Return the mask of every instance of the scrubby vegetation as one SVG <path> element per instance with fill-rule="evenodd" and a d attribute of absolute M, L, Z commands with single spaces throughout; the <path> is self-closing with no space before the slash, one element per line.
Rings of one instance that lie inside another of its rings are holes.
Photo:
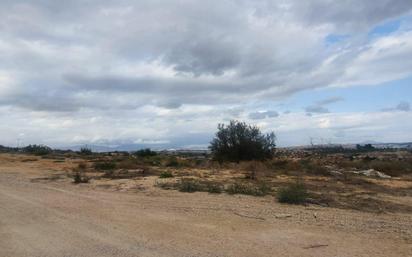
<path fill-rule="evenodd" d="M 204 187 L 199 183 L 199 181 L 191 179 L 182 179 L 178 185 L 179 191 L 184 192 L 190 192 L 188 193 L 199 191 L 204 191 Z"/>
<path fill-rule="evenodd" d="M 308 193 L 306 188 L 304 184 L 301 182 L 297 182 L 295 183 L 290 185 L 286 187 L 280 189 L 277 196 L 279 202 L 283 203 L 296 204 L 300 204 L 305 203 L 308 197 Z"/>
<path fill-rule="evenodd" d="M 145 148 L 147 149 L 142 149 L 135 152 L 134 151 L 134 155 L 141 157 L 145 157 L 156 156 L 157 154 L 156 152 L 151 150 L 150 148 Z"/>
<path fill-rule="evenodd" d="M 0 151 L 5 151 L 14 155 L 19 153 L 41 155 L 41 157 L 25 157 L 22 162 L 38 162 L 49 161 L 60 164 L 69 160 L 73 163 L 82 162 L 67 174 L 74 183 L 87 183 L 92 177 L 94 182 L 102 181 L 111 184 L 119 183 L 128 187 L 136 182 L 135 188 L 140 188 L 143 183 L 156 181 L 155 185 L 160 188 L 177 190 L 181 192 L 205 192 L 216 194 L 223 193 L 234 195 L 270 196 L 278 199 L 278 202 L 296 204 L 308 203 L 341 208 L 351 208 L 372 211 L 376 210 L 376 206 L 385 206 L 382 201 L 369 199 L 379 192 L 394 195 L 411 195 L 409 187 L 395 191 L 384 186 L 386 179 L 408 181 L 412 181 L 412 153 L 406 150 L 386 149 L 377 149 L 369 145 L 346 148 L 340 146 L 291 149 L 274 149 L 274 133 L 263 135 L 257 128 L 241 122 L 231 121 L 229 125 L 219 125 L 219 129 L 210 147 L 211 153 L 204 151 L 162 151 L 156 152 L 149 149 L 143 149 L 133 153 L 125 152 L 94 153 L 88 148 L 82 148 L 80 152 L 53 150 L 47 146 L 33 145 L 22 148 L 10 148 L 0 147 Z M 401 206 L 390 206 L 394 208 L 408 209 Z M 300 183 L 292 183 L 298 177 Z M 365 200 L 366 193 L 369 198 Z"/>
<path fill-rule="evenodd" d="M 77 167 L 72 169 L 73 177 L 73 183 L 77 184 L 82 183 L 88 183 L 90 179 L 86 174 L 87 164 L 83 163 L 79 163 Z"/>
<path fill-rule="evenodd" d="M 116 168 L 116 163 L 112 161 L 104 161 L 102 162 L 95 162 L 93 165 L 94 169 L 99 170 L 112 170 Z"/>
<path fill-rule="evenodd" d="M 26 153 L 37 155 L 46 155 L 52 153 L 52 149 L 50 147 L 43 145 L 31 145 L 24 147 L 23 150 Z"/>
<path fill-rule="evenodd" d="M 236 182 L 224 185 L 225 183 L 215 181 L 203 180 L 191 178 L 182 178 L 175 182 L 158 182 L 156 186 L 166 189 L 176 189 L 182 192 L 200 192 L 217 193 L 221 193 L 225 192 L 229 194 L 238 194 L 258 196 L 263 196 L 267 195 L 271 193 L 271 187 L 265 183 L 262 182 L 258 183 L 254 183 Z"/>
<path fill-rule="evenodd" d="M 170 178 L 174 177 L 172 173 L 169 171 L 164 171 L 160 174 L 159 178 Z"/>
<path fill-rule="evenodd" d="M 262 196 L 267 195 L 270 191 L 270 187 L 264 183 L 260 183 L 256 185 L 252 184 L 236 183 L 232 183 L 234 184 L 229 185 L 227 189 L 226 190 L 227 193 L 232 194 L 240 194 L 258 196 Z"/>
<path fill-rule="evenodd" d="M 83 155 L 91 155 L 93 153 L 91 148 L 86 147 L 82 147 L 82 149 L 81 147 L 79 153 Z"/>
<path fill-rule="evenodd" d="M 166 167 L 177 167 L 181 164 L 177 161 L 179 160 L 174 156 L 173 156 L 169 158 L 168 159 L 166 162 Z"/>

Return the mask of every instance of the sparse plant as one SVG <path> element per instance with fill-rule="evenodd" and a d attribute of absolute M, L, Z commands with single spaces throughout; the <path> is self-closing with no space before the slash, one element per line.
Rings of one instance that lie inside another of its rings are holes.
<path fill-rule="evenodd" d="M 300 164 L 303 170 L 304 171 L 310 174 L 315 175 L 321 175 L 326 176 L 330 175 L 330 173 L 326 167 L 320 163 L 309 159 L 305 159 L 300 161 Z"/>
<path fill-rule="evenodd" d="M 217 183 L 212 182 L 208 182 L 206 185 L 207 192 L 211 193 L 216 194 L 222 193 L 223 189 L 223 186 Z"/>
<path fill-rule="evenodd" d="M 157 180 L 155 183 L 155 186 L 158 187 L 159 187 L 166 190 L 170 190 L 175 189 L 179 187 L 177 182 L 173 181 L 168 181 L 160 180 L 162 181 Z"/>
<path fill-rule="evenodd" d="M 159 178 L 170 178 L 174 177 L 172 173 L 169 171 L 164 171 L 160 174 Z"/>
<path fill-rule="evenodd" d="M 240 164 L 240 168 L 246 172 L 245 178 L 255 180 L 257 180 L 259 176 L 263 175 L 268 169 L 263 161 L 249 161 L 247 162 L 243 162 Z"/>
<path fill-rule="evenodd" d="M 172 156 L 174 157 L 169 158 L 169 159 L 166 164 L 166 167 L 178 167 L 179 165 L 179 163 L 176 157 Z"/>
<path fill-rule="evenodd" d="M 308 193 L 305 185 L 301 182 L 297 182 L 295 183 L 290 185 L 286 187 L 279 190 L 277 197 L 278 201 L 282 203 L 297 204 L 301 204 L 306 202 L 308 197 Z"/>
<path fill-rule="evenodd" d="M 105 161 L 103 162 L 96 162 L 93 164 L 93 168 L 97 170 L 112 170 L 116 168 L 116 163 L 114 162 Z"/>
<path fill-rule="evenodd" d="M 202 188 L 201 184 L 197 181 L 192 179 L 182 179 L 179 184 L 179 191 L 182 192 L 190 192 L 203 191 Z"/>
<path fill-rule="evenodd" d="M 226 192 L 229 194 L 240 194 L 258 196 L 262 196 L 266 195 L 270 192 L 270 188 L 267 184 L 263 183 L 259 183 L 258 185 L 250 184 L 237 183 L 239 182 L 231 184 L 227 187 Z"/>
<path fill-rule="evenodd" d="M 88 183 L 90 179 L 86 174 L 87 165 L 84 163 L 79 163 L 77 167 L 72 170 L 73 174 L 73 181 L 75 184 L 84 183 Z"/>

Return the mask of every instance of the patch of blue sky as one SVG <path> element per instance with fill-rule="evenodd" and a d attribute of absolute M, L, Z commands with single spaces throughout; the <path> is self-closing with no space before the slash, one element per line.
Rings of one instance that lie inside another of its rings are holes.
<path fill-rule="evenodd" d="M 369 31 L 368 36 L 371 37 L 378 37 L 387 35 L 392 33 L 396 31 L 400 28 L 403 18 L 399 18 L 399 19 L 390 20 L 376 26 Z"/>
<path fill-rule="evenodd" d="M 330 34 L 325 37 L 325 44 L 328 45 L 332 45 L 334 44 L 343 42 L 347 40 L 351 36 L 347 35 L 331 34 Z"/>
<path fill-rule="evenodd" d="M 407 101 L 412 105 L 412 75 L 410 77 L 403 79 L 384 83 L 372 86 L 355 86 L 339 88 L 325 88 L 314 90 L 309 90 L 300 92 L 283 101 L 283 105 L 278 105 L 274 104 L 274 107 L 281 108 L 277 110 L 281 112 L 288 110 L 294 112 L 303 112 L 305 107 L 318 104 L 317 103 L 327 99 L 341 98 L 344 99 L 323 106 L 331 111 L 329 112 L 372 112 L 379 111 L 385 108 L 389 108 L 397 106 L 401 102 Z"/>

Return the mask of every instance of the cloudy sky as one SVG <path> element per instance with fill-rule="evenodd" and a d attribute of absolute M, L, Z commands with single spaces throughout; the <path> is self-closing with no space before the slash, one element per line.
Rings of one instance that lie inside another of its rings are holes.
<path fill-rule="evenodd" d="M 205 147 L 215 132 L 217 124 L 235 119 L 257 124 L 264 131 L 276 131 L 279 146 L 308 144 L 311 137 L 315 142 L 348 143 L 369 141 L 392 142 L 412 141 L 412 0 L 349 0 L 343 1 L 321 0 L 232 0 L 186 1 L 77 0 L 67 1 L 45 0 L 0 0 L 0 144 L 7 145 L 38 143 L 50 145 L 54 147 L 87 144 L 105 145 L 146 144 L 154 146 Z"/>

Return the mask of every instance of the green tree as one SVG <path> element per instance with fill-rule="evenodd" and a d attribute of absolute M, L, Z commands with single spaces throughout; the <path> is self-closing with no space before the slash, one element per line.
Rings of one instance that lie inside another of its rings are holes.
<path fill-rule="evenodd" d="M 261 160 L 271 158 L 273 155 L 273 151 L 275 147 L 275 142 L 276 138 L 274 133 L 262 134 L 260 130 L 257 126 L 249 125 L 243 122 L 232 120 L 229 125 L 219 124 L 217 132 L 209 147 L 212 153 L 214 159 L 220 162 L 227 161 L 238 162 L 242 160 Z"/>

